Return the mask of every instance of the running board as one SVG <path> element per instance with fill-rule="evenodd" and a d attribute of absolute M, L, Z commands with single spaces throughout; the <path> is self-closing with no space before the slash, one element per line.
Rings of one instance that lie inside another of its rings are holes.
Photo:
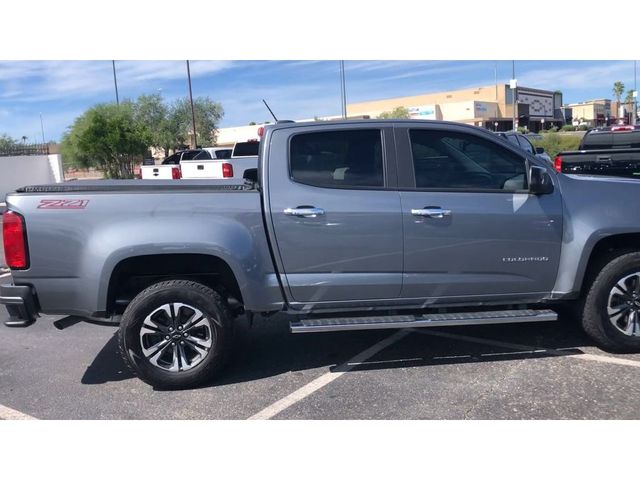
<path fill-rule="evenodd" d="M 557 321 L 557 314 L 551 310 L 503 310 L 497 311 L 469 312 L 414 315 L 376 316 L 331 318 L 322 318 L 304 319 L 290 323 L 290 329 L 292 333 L 324 332 L 332 331 L 413 328 L 446 326 L 479 325 L 528 322 Z"/>

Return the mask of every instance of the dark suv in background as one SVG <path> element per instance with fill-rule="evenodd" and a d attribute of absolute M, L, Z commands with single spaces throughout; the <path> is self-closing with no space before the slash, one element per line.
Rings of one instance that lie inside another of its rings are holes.
<path fill-rule="evenodd" d="M 496 132 L 496 134 L 510 143 L 527 152 L 544 160 L 551 162 L 551 158 L 549 156 L 542 147 L 534 147 L 530 140 L 524 135 L 513 131 L 512 131 L 507 132 Z"/>

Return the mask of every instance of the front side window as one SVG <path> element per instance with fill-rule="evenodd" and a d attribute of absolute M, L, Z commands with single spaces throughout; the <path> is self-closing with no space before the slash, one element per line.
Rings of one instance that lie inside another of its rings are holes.
<path fill-rule="evenodd" d="M 532 145 L 526 137 L 522 136 L 517 136 L 518 140 L 520 144 L 520 147 L 525 151 L 529 153 L 534 154 L 534 150 L 532 146 Z"/>
<path fill-rule="evenodd" d="M 527 188 L 525 159 L 494 142 L 477 136 L 464 133 L 430 130 L 410 130 L 410 136 L 416 184 L 416 188 L 474 190 L 478 189 L 515 191 Z"/>
<path fill-rule="evenodd" d="M 290 149 L 290 170 L 292 179 L 298 182 L 321 187 L 384 187 L 383 159 L 381 133 L 380 129 L 363 129 L 361 130 L 348 130 L 326 131 L 295 135 L 291 140 Z"/>

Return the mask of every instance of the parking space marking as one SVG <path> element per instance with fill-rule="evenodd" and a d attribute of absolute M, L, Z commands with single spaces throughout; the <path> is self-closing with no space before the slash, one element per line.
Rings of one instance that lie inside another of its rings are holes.
<path fill-rule="evenodd" d="M 352 369 L 355 364 L 361 363 L 372 357 L 384 349 L 405 337 L 410 332 L 407 330 L 400 330 L 392 335 L 384 339 L 358 354 L 346 362 L 336 367 L 335 371 L 331 371 L 324 374 L 295 391 L 283 398 L 277 401 L 249 418 L 249 420 L 267 420 L 272 418 L 284 410 L 307 397 L 318 390 L 337 379 Z"/>
<path fill-rule="evenodd" d="M 8 273 L 0 274 L 0 278 L 8 277 L 12 274 L 10 272 Z"/>
<path fill-rule="evenodd" d="M 468 336 L 437 331 L 430 331 L 413 329 L 412 331 L 418 333 L 474 343 L 511 349 L 520 351 L 517 353 L 545 353 L 554 356 L 564 357 L 587 361 L 591 361 L 636 367 L 640 367 L 640 361 L 626 359 L 585 353 L 575 348 L 549 349 L 536 349 L 535 347 L 507 342 Z"/>
<path fill-rule="evenodd" d="M 5 406 L 0 403 L 0 420 L 36 420 L 36 418 Z"/>

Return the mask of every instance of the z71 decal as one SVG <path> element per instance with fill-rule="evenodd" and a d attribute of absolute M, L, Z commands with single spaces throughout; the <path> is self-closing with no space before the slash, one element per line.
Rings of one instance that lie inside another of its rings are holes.
<path fill-rule="evenodd" d="M 41 200 L 37 208 L 42 209 L 85 209 L 90 200 L 46 200 Z"/>

